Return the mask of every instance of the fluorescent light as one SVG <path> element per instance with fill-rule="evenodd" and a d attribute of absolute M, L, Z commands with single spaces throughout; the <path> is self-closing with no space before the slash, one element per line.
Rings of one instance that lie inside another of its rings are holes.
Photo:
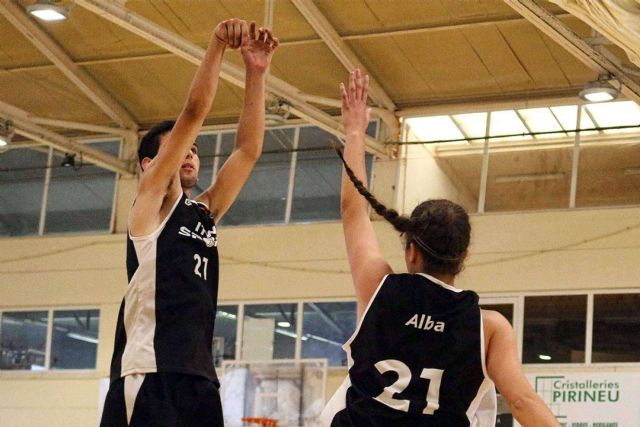
<path fill-rule="evenodd" d="M 237 319 L 237 315 L 223 311 L 218 311 L 217 314 L 222 317 L 232 319 Z"/>
<path fill-rule="evenodd" d="M 42 0 L 31 5 L 27 6 L 26 10 L 32 15 L 44 21 L 58 21 L 67 19 L 67 11 L 63 7 L 49 2 L 45 0 L 43 2 Z"/>
<path fill-rule="evenodd" d="M 564 178 L 565 175 L 564 172 L 560 172 L 556 173 L 551 173 L 531 174 L 511 175 L 499 176 L 494 179 L 494 182 L 499 183 L 529 182 L 540 181 L 560 180 Z"/>
<path fill-rule="evenodd" d="M 277 323 L 278 326 L 287 328 L 291 326 L 290 322 L 286 321 L 281 321 Z"/>
<path fill-rule="evenodd" d="M 541 354 L 539 355 L 538 356 L 539 359 L 547 361 L 552 359 L 552 357 L 548 355 Z"/>
<path fill-rule="evenodd" d="M 69 333 L 67 336 L 70 338 L 90 343 L 94 344 L 98 344 L 98 339 L 93 337 L 88 336 L 75 333 Z"/>
<path fill-rule="evenodd" d="M 640 175 L 640 167 L 635 167 L 631 168 L 626 168 L 624 171 L 624 175 Z"/>

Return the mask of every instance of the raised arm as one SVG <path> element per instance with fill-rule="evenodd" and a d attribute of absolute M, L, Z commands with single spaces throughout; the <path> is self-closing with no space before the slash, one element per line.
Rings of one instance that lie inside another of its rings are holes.
<path fill-rule="evenodd" d="M 388 263 L 383 259 L 367 209 L 367 201 L 357 190 L 347 174 L 343 171 L 341 189 L 341 213 L 348 258 L 358 304 L 358 318 L 360 318 L 383 277 L 392 272 Z M 370 110 L 367 105 L 368 76 L 362 76 L 360 70 L 357 69 L 349 74 L 348 90 L 341 82 L 340 89 L 342 101 L 342 117 L 346 139 L 344 158 L 356 176 L 366 187 L 367 183 L 365 160 L 365 134 L 370 118 Z"/>
<path fill-rule="evenodd" d="M 553 414 L 534 390 L 524 375 L 518 356 L 516 341 L 512 327 L 502 315 L 494 311 L 482 310 L 485 333 L 488 339 L 488 344 L 486 361 L 488 374 L 506 400 L 516 420 L 524 427 L 559 427 L 559 423 Z"/>
<path fill-rule="evenodd" d="M 131 211 L 129 221 L 130 231 L 135 235 L 144 234 L 160 222 L 159 215 L 172 180 L 178 172 L 195 140 L 203 122 L 211 107 L 217 88 L 222 58 L 227 45 L 233 48 L 239 48 L 243 32 L 248 33 L 247 23 L 238 19 L 230 19 L 222 22 L 216 27 L 205 55 L 192 81 L 186 101 L 173 129 L 161 144 L 158 154 L 152 161 L 144 163 L 145 171 L 142 176 L 136 202 Z"/>
<path fill-rule="evenodd" d="M 244 106 L 241 114 L 234 149 L 220 171 L 213 185 L 196 199 L 207 204 L 214 216 L 216 223 L 223 216 L 235 200 L 249 177 L 262 151 L 265 126 L 265 75 L 274 52 L 278 45 L 278 41 L 269 29 L 260 28 L 256 36 L 255 23 L 249 25 L 249 36 L 243 39 L 241 50 L 246 69 Z"/>

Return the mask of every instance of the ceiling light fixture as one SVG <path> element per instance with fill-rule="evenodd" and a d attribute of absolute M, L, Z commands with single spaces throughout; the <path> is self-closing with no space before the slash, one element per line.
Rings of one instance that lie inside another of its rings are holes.
<path fill-rule="evenodd" d="M 68 10 L 58 4 L 53 0 L 37 0 L 36 2 L 26 7 L 26 9 L 30 14 L 43 21 L 57 21 L 66 20 L 68 17 Z"/>
<path fill-rule="evenodd" d="M 579 93 L 580 98 L 588 102 L 594 102 L 592 103 L 612 101 L 617 98 L 620 92 L 620 88 L 615 88 L 611 86 L 609 82 L 610 82 L 614 79 L 610 76 L 602 76 L 597 80 L 586 83 L 583 88 Z"/>
<path fill-rule="evenodd" d="M 560 172 L 556 173 L 549 173 L 512 175 L 498 176 L 494 179 L 496 183 L 513 183 L 530 182 L 541 181 L 562 180 L 565 176 L 565 172 Z"/>
<path fill-rule="evenodd" d="M 8 120 L 0 120 L 0 147 L 7 146 L 10 142 L 13 136 L 14 131 L 12 122 Z"/>
<path fill-rule="evenodd" d="M 70 167 L 74 169 L 76 169 L 76 163 L 75 161 L 76 153 L 65 153 L 65 156 L 63 160 L 60 165 L 65 168 Z"/>
<path fill-rule="evenodd" d="M 265 127 L 273 127 L 280 126 L 285 124 L 290 114 L 290 105 L 285 101 L 281 99 L 276 99 L 267 106 L 265 116 Z"/>

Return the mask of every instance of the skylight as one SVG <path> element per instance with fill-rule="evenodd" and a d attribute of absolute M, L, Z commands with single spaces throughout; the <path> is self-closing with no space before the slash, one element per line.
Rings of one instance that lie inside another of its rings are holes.
<path fill-rule="evenodd" d="M 492 141 L 525 140 L 565 137 L 574 137 L 578 110 L 578 105 L 559 106 L 497 111 L 490 112 L 491 116 L 489 135 Z M 472 138 L 476 141 L 482 141 L 486 133 L 487 112 L 408 118 L 407 122 L 416 140 L 426 142 L 459 140 L 465 138 Z M 635 126 L 627 129 L 594 130 L 581 132 L 581 137 L 605 133 L 640 132 L 640 107 L 634 101 L 617 101 L 597 104 L 586 104 L 582 107 L 580 129 L 588 129 L 600 127 Z M 540 135 L 528 135 L 536 132 L 550 132 Z"/>
<path fill-rule="evenodd" d="M 450 116 L 436 116 L 407 119 L 408 124 L 418 140 L 420 141 L 429 142 L 441 140 L 445 140 L 460 139 L 464 137 L 460 130 L 452 120 Z"/>

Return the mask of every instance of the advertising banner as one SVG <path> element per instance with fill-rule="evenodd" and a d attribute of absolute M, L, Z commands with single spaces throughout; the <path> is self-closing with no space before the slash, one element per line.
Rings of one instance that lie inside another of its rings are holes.
<path fill-rule="evenodd" d="M 640 427 L 640 372 L 626 372 L 592 373 L 585 372 L 581 373 L 549 374 L 540 373 L 526 375 L 536 391 L 551 409 L 563 427 Z"/>

